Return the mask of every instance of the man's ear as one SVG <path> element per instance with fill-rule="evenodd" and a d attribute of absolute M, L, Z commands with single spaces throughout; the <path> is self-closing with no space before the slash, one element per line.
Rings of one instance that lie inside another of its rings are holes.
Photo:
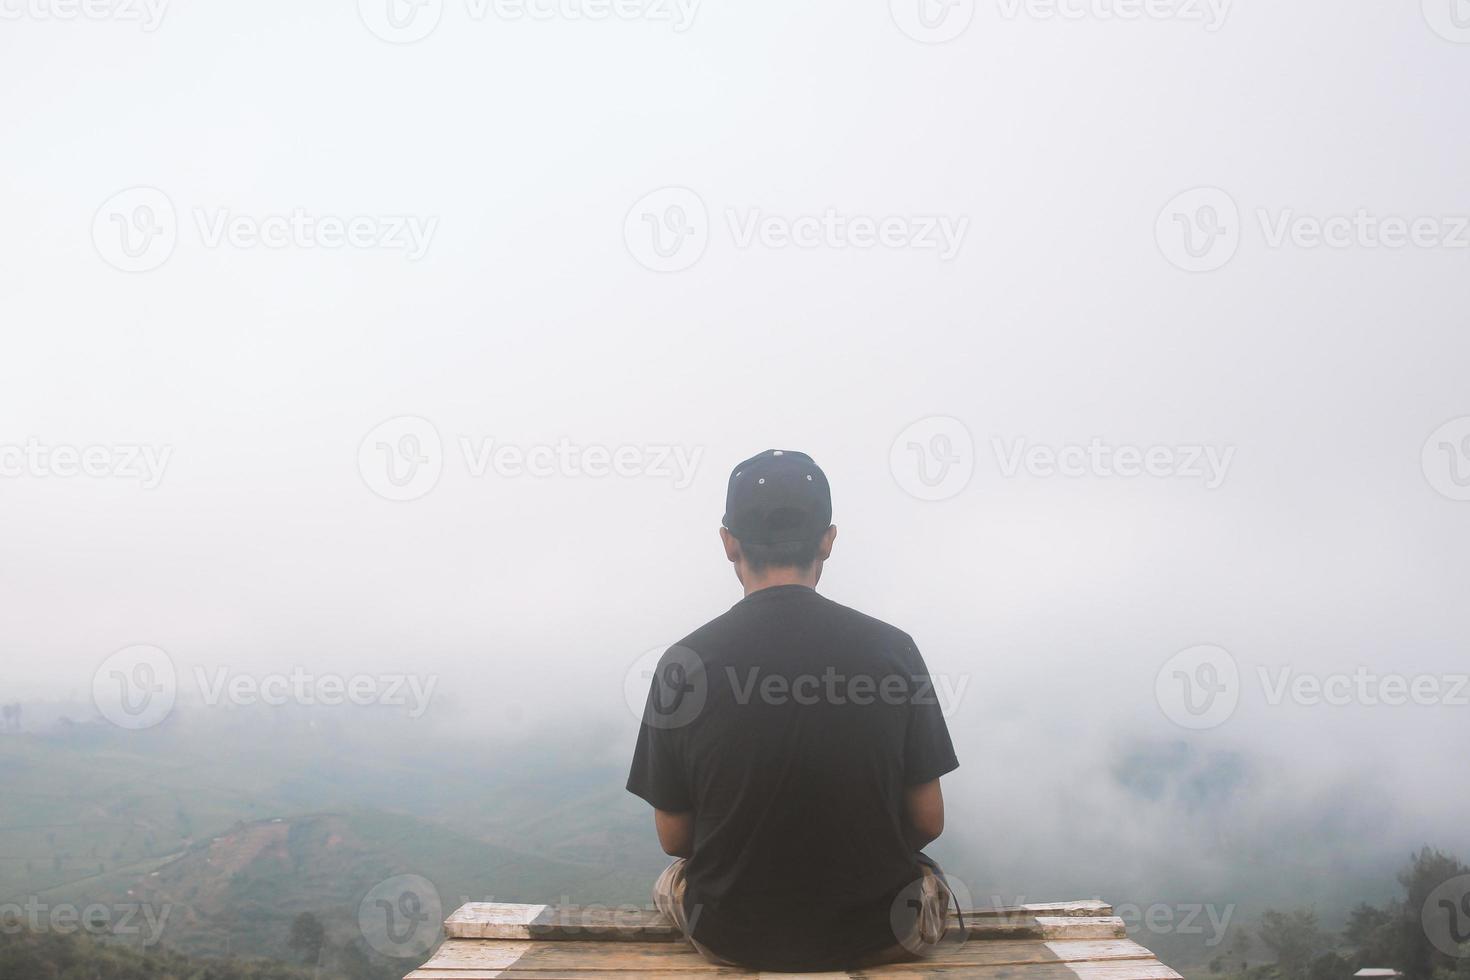
<path fill-rule="evenodd" d="M 816 557 L 818 562 L 825 562 L 830 556 L 837 534 L 837 526 L 831 525 L 824 533 L 818 544 Z"/>
<path fill-rule="evenodd" d="M 739 540 L 726 528 L 721 526 L 720 534 L 727 559 L 731 562 L 738 564 L 742 556 Z"/>

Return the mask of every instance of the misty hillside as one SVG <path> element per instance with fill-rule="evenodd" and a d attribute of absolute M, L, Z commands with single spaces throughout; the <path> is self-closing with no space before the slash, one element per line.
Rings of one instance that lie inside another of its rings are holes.
<path fill-rule="evenodd" d="M 248 954 L 292 961 L 292 922 L 305 912 L 320 922 L 329 945 L 360 948 L 358 909 L 374 885 L 403 874 L 428 880 L 444 914 L 466 900 L 646 905 L 651 881 L 663 865 L 643 808 L 622 791 L 622 765 L 588 760 L 569 744 L 542 739 L 499 752 L 493 744 L 381 725 L 342 725 L 334 715 L 239 714 L 187 717 L 143 734 L 78 721 L 0 738 L 0 814 L 10 846 L 0 865 L 0 898 L 143 905 L 170 910 L 159 931 L 166 946 L 196 955 Z M 1144 820 L 1170 813 L 1163 835 L 1131 844 L 1127 825 L 1099 828 L 1128 849 L 1075 861 L 1068 847 L 1041 834 L 988 840 L 980 818 L 958 809 L 956 829 L 935 851 L 983 904 L 1099 896 L 1113 903 L 1146 943 L 1175 965 L 1203 964 L 1238 929 L 1270 907 L 1314 906 L 1325 925 L 1338 929 L 1354 904 L 1391 898 L 1402 851 L 1365 846 L 1364 824 L 1375 819 L 1375 805 L 1345 794 L 1339 806 L 1314 822 L 1235 823 L 1229 815 L 1249 811 L 1269 778 L 1270 759 L 1240 753 L 1203 751 L 1178 740 L 1119 745 L 1106 781 Z M 1159 908 L 1187 909 L 1210 905 L 1184 928 L 1159 928 L 1144 921 Z M 1202 890 L 1194 856 L 1205 846 L 1230 857 Z M 1039 823 L 1087 819 L 1063 806 L 1033 814 Z M 367 958 L 391 972 L 391 959 L 367 950 Z M 969 771 L 983 781 L 981 759 Z"/>

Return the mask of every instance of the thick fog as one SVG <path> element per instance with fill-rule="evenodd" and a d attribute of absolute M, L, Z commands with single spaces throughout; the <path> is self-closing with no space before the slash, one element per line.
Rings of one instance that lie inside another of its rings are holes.
<path fill-rule="evenodd" d="M 830 475 L 839 537 L 820 590 L 910 631 L 945 691 L 962 768 L 947 780 L 952 846 L 979 881 L 1004 887 L 1169 880 L 1201 900 L 1249 876 L 1307 881 L 1427 842 L 1464 849 L 1470 505 L 1470 184 L 1463 110 L 1470 46 L 1450 1 L 1403 5 L 1001 0 L 992 3 L 514 2 L 166 4 L 3 0 L 0 218 L 0 541 L 5 699 L 84 703 L 104 716 L 161 684 L 177 712 L 220 710 L 251 699 L 397 701 L 425 733 L 553 742 L 613 763 L 631 751 L 630 672 L 741 597 L 717 538 L 729 468 L 766 447 L 809 451 Z"/>

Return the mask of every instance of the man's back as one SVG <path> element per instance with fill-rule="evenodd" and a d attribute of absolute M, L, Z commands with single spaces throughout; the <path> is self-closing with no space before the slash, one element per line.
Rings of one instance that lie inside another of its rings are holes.
<path fill-rule="evenodd" d="M 694 939 L 719 954 L 744 964 L 786 970 L 833 968 L 895 944 L 892 904 L 922 873 L 904 824 L 905 788 L 937 779 L 958 765 L 922 658 L 906 633 L 822 597 L 806 586 L 788 585 L 757 591 L 670 650 L 655 677 L 627 788 L 662 811 L 694 813 L 694 847 L 687 866 L 686 912 Z"/>

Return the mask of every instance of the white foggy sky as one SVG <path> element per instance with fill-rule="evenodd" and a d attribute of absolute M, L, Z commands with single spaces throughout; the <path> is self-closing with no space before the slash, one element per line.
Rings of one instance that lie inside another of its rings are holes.
<path fill-rule="evenodd" d="M 0 21 L 0 128 L 6 153 L 0 192 L 0 443 L 170 445 L 174 456 L 158 490 L 119 480 L 0 479 L 0 581 L 6 685 L 39 696 L 85 695 L 101 659 L 134 642 L 163 646 L 182 667 L 438 672 L 445 711 L 467 709 L 491 728 L 515 705 L 526 729 L 625 716 L 621 677 L 640 652 L 677 639 L 739 598 L 715 539 L 729 466 L 767 446 L 808 450 L 831 475 L 840 540 L 823 589 L 912 632 L 935 671 L 972 675 L 972 694 L 952 722 L 975 794 L 991 753 L 1043 738 L 1095 751 L 1123 732 L 1182 738 L 1154 706 L 1153 674 L 1174 651 L 1206 642 L 1226 646 L 1253 678 L 1256 665 L 1413 672 L 1464 671 L 1470 506 L 1438 495 L 1420 472 L 1420 448 L 1436 426 L 1470 412 L 1467 249 L 1268 249 L 1254 212 L 1454 216 L 1470 212 L 1464 109 L 1470 48 L 1436 37 L 1415 5 L 1237 4 L 1218 33 L 1190 23 L 1009 20 L 983 1 L 968 32 L 946 45 L 920 45 L 898 31 L 885 4 L 706 0 L 688 32 L 643 22 L 473 23 L 452 0 L 436 34 L 405 47 L 378 41 L 348 3 L 180 3 L 151 35 L 123 23 Z M 1452 830 L 1466 803 L 1412 788 L 1462 752 L 1466 708 L 1268 708 L 1248 689 L 1236 718 L 1196 743 L 1251 746 L 1321 774 L 1385 757 L 1406 827 Z M 405 414 L 431 418 L 442 434 L 517 443 L 676 444 L 703 452 L 696 481 L 469 478 L 453 457 L 437 490 L 408 504 L 378 500 L 358 476 L 357 445 L 380 421 Z M 429 253 L 202 248 L 189 213 L 194 207 L 260 215 L 301 207 L 315 214 L 438 216 Z M 735 248 L 724 210 L 817 214 L 830 206 L 848 214 L 967 216 L 970 232 L 954 261 L 923 252 Z M 1226 483 L 1210 492 L 1191 480 L 1001 479 L 988 452 L 991 438 L 1057 444 L 1236 446 Z M 973 483 L 956 499 L 926 504 L 906 495 L 888 471 L 889 444 L 912 421 L 937 414 L 964 419 L 982 452 Z M 135 184 L 165 189 L 181 213 L 181 242 L 162 269 L 125 275 L 101 260 L 89 233 L 99 205 Z M 1189 275 L 1168 264 L 1154 239 L 1155 217 L 1176 193 L 1204 184 L 1225 188 L 1242 208 L 1240 253 L 1220 271 Z M 639 266 L 623 243 L 624 215 L 646 193 L 672 184 L 698 191 L 714 227 L 707 254 L 689 271 L 659 275 Z"/>

